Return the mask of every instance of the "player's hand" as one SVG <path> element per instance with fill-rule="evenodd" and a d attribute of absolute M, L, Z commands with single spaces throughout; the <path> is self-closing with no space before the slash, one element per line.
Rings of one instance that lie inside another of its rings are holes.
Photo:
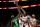
<path fill-rule="evenodd" d="M 22 11 L 22 6 L 21 9 Z"/>
<path fill-rule="evenodd" d="M 15 0 L 14 3 L 14 4 L 18 4 L 18 1 Z"/>

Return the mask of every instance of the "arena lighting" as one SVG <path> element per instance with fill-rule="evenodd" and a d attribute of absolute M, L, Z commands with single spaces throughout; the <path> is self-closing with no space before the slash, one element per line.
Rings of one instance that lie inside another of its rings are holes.
<path fill-rule="evenodd" d="M 35 5 L 23 6 L 20 7 L 25 8 L 31 7 L 40 6 L 40 4 L 35 4 Z M 5 8 L 0 8 L 1 9 L 16 9 L 18 7 L 3 7 Z"/>
<path fill-rule="evenodd" d="M 0 1 L 1 2 L 14 2 L 12 1 Z M 26 0 L 17 0 L 20 1 L 28 1 Z"/>

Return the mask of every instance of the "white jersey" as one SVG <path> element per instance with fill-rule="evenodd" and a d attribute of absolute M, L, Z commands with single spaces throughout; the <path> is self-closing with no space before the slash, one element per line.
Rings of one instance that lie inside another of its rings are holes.
<path fill-rule="evenodd" d="M 25 23 L 23 22 L 19 19 L 19 26 L 22 27 L 23 27 L 24 24 L 26 26 L 24 27 L 29 27 L 28 23 L 23 24 Z M 24 17 L 25 16 L 21 17 L 20 18 L 24 21 L 28 20 L 28 16 Z M 29 26 L 31 27 L 31 25 Z"/>
<path fill-rule="evenodd" d="M 31 25 L 32 24 L 34 24 L 34 21 L 37 19 L 33 18 L 35 19 L 30 18 Z"/>
<path fill-rule="evenodd" d="M 23 27 L 23 24 L 21 20 L 19 18 L 19 26 L 22 27 Z M 22 18 L 21 16 L 20 18 Z"/>
<path fill-rule="evenodd" d="M 26 16 L 25 18 L 24 16 L 20 18 L 24 21 L 25 21 L 29 18 Z"/>
<path fill-rule="evenodd" d="M 19 26 L 22 27 L 23 27 L 24 23 L 25 22 L 22 22 L 19 18 Z M 24 21 L 28 20 L 27 19 L 27 15 L 26 17 L 22 16 L 23 17 L 19 17 Z"/>

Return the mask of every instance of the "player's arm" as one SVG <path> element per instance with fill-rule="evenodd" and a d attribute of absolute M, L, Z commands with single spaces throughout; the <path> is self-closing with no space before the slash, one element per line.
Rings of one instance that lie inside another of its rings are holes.
<path fill-rule="evenodd" d="M 19 13 L 18 12 L 17 19 L 19 15 L 20 17 L 21 11 L 20 10 L 20 6 L 19 6 L 17 1 L 14 1 L 14 5 L 15 3 L 18 8 L 19 9 L 17 9 Z M 19 20 L 24 21 L 22 19 Z"/>
<path fill-rule="evenodd" d="M 20 17 L 21 10 L 20 12 L 20 8 L 17 8 L 18 12 L 17 18 L 19 15 Z"/>
<path fill-rule="evenodd" d="M 36 26 L 36 24 L 37 20 L 35 20 L 33 25 Z"/>
<path fill-rule="evenodd" d="M 17 1 L 14 1 L 14 5 L 15 3 L 17 7 L 22 7 L 20 6 L 19 6 Z M 20 9 L 24 12 L 22 13 L 27 13 L 21 8 Z"/>
<path fill-rule="evenodd" d="M 23 22 L 24 22 L 21 18 L 19 19 Z"/>
<path fill-rule="evenodd" d="M 11 20 L 11 27 L 12 27 L 13 23 Z"/>
<path fill-rule="evenodd" d="M 22 8 L 21 9 L 23 12 L 23 14 L 26 14 L 25 10 Z"/>
<path fill-rule="evenodd" d="M 12 3 L 16 4 L 16 6 L 20 6 L 18 4 L 18 1 L 16 0 Z"/>
<path fill-rule="evenodd" d="M 36 22 L 37 22 L 35 19 L 34 24 L 30 24 L 33 26 L 36 26 Z"/>
<path fill-rule="evenodd" d="M 15 6 L 21 7 L 18 5 L 18 1 L 15 0 L 13 3 L 17 5 Z M 20 9 L 24 12 L 22 13 L 26 13 L 22 8 Z"/>
<path fill-rule="evenodd" d="M 17 18 L 19 16 L 21 11 L 20 10 L 20 6 L 19 8 L 18 1 L 16 0 L 12 3 L 16 4 L 18 12 Z"/>

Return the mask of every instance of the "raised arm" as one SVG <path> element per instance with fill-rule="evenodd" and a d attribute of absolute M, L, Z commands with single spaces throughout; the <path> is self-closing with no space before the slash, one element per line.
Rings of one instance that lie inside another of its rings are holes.
<path fill-rule="evenodd" d="M 18 1 L 16 0 L 12 3 L 16 4 L 16 6 L 20 6 L 18 4 Z"/>
<path fill-rule="evenodd" d="M 21 9 L 23 12 L 23 14 L 26 14 L 25 10 L 22 8 Z"/>
<path fill-rule="evenodd" d="M 18 13 L 17 17 L 20 16 L 21 11 L 19 10 L 21 9 L 18 9 Z"/>
<path fill-rule="evenodd" d="M 16 0 L 12 3 L 16 4 L 18 12 L 17 18 L 19 16 L 20 16 L 21 11 L 20 10 L 20 6 L 18 5 L 18 1 Z"/>

